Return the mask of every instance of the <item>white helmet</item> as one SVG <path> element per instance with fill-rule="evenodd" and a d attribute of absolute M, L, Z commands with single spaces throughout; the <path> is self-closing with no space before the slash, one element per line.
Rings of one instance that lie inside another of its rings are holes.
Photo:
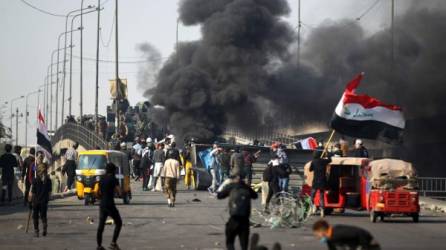
<path fill-rule="evenodd" d="M 363 143 L 361 139 L 356 139 L 355 144 L 356 145 L 362 145 Z"/>
<path fill-rule="evenodd" d="M 152 143 L 152 138 L 150 137 L 149 136 L 146 140 L 147 143 Z"/>

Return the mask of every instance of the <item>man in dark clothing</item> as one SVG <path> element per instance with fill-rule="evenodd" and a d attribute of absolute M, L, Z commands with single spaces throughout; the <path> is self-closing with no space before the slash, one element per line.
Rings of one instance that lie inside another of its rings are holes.
<path fill-rule="evenodd" d="M 45 236 L 47 235 L 47 214 L 48 204 L 52 188 L 52 183 L 50 178 L 47 173 L 47 165 L 43 161 L 44 157 L 42 152 L 39 152 L 37 158 L 37 171 L 36 178 L 32 181 L 31 200 L 33 215 L 33 221 L 35 232 L 35 237 L 39 237 L 39 216 L 42 221 L 43 229 L 42 235 Z"/>
<path fill-rule="evenodd" d="M 252 179 L 253 175 L 253 165 L 257 160 L 257 159 L 259 156 L 261 151 L 257 151 L 257 152 L 253 154 L 248 151 L 245 150 L 243 153 L 244 157 L 244 164 L 246 172 L 247 182 L 248 185 L 251 186 Z"/>
<path fill-rule="evenodd" d="M 153 160 L 154 164 L 154 168 L 152 172 L 153 177 L 152 186 L 152 191 L 156 191 L 156 189 L 157 183 L 161 173 L 166 157 L 164 150 L 164 144 L 162 143 L 157 145 L 157 149 L 154 151 Z"/>
<path fill-rule="evenodd" d="M 326 243 L 329 250 L 344 249 L 355 250 L 359 249 L 364 250 L 381 250 L 380 245 L 376 242 L 371 234 L 367 231 L 361 228 L 353 226 L 343 225 L 339 225 L 331 226 L 325 220 L 320 220 L 315 222 L 313 226 L 313 231 L 316 237 L 320 239 L 321 243 Z"/>
<path fill-rule="evenodd" d="M 25 158 L 23 165 L 22 173 L 21 177 L 25 186 L 24 199 L 24 205 L 27 206 L 28 204 L 28 195 L 29 197 L 30 188 L 35 176 L 35 169 L 32 168 L 35 166 L 35 148 L 31 148 L 29 152 L 29 156 Z"/>
<path fill-rule="evenodd" d="M 268 164 L 263 173 L 263 181 L 268 182 L 268 191 L 265 204 L 264 211 L 265 213 L 269 213 L 269 205 L 271 200 L 274 195 L 280 192 L 279 183 L 279 176 L 283 175 L 282 171 L 280 167 L 279 158 L 277 155 L 273 155 L 273 157 Z"/>
<path fill-rule="evenodd" d="M 172 142 L 169 149 L 168 149 L 166 154 L 166 158 L 173 159 L 177 160 L 180 164 L 181 166 L 181 160 L 179 151 L 176 147 L 176 143 L 174 142 Z"/>
<path fill-rule="evenodd" d="M 364 158 L 368 158 L 369 156 L 368 150 L 364 147 L 362 140 L 358 139 L 355 142 L 355 148 L 353 152 L 353 156 L 356 157 Z"/>
<path fill-rule="evenodd" d="M 145 150 L 144 148 L 143 154 L 140 165 L 141 172 L 142 178 L 143 176 L 142 187 L 143 191 L 148 191 L 149 178 L 150 178 L 152 166 L 152 161 L 153 151 L 149 150 L 151 149 L 146 148 Z"/>
<path fill-rule="evenodd" d="M 290 179 L 290 175 L 292 171 L 291 167 L 289 163 L 284 163 L 279 165 L 280 170 L 279 181 L 279 188 L 281 192 L 288 192 L 289 181 Z"/>
<path fill-rule="evenodd" d="M 116 166 L 112 163 L 108 163 L 106 167 L 106 174 L 100 182 L 100 193 L 101 199 L 100 204 L 99 223 L 97 233 L 97 249 L 100 250 L 106 249 L 102 247 L 102 236 L 104 229 L 107 217 L 110 216 L 114 221 L 115 227 L 112 242 L 109 249 L 120 249 L 117 244 L 117 240 L 119 236 L 122 225 L 122 220 L 119 212 L 116 207 L 114 200 L 115 192 L 119 194 L 122 192 L 119 186 L 119 181 L 115 178 Z"/>
<path fill-rule="evenodd" d="M 240 151 L 240 149 L 241 148 L 237 147 L 232 155 L 231 154 L 230 163 L 231 171 L 234 171 L 240 173 L 240 176 L 243 180 L 246 176 L 246 173 L 244 163 L 244 159 L 243 155 Z"/>
<path fill-rule="evenodd" d="M 69 149 L 67 150 L 65 154 L 66 162 L 64 166 L 64 172 L 66 172 L 67 176 L 67 185 L 65 191 L 71 190 L 73 187 L 75 177 L 76 173 L 75 173 L 77 166 L 76 168 L 76 163 L 78 154 L 77 153 L 77 149 L 79 145 L 76 141 L 73 146 Z"/>
<path fill-rule="evenodd" d="M 221 166 L 221 172 L 220 174 L 222 182 L 228 178 L 229 176 L 230 171 L 231 167 L 230 162 L 231 157 L 230 153 L 228 149 L 223 149 L 223 151 L 219 154 L 218 155 Z"/>
<path fill-rule="evenodd" d="M 257 193 L 244 183 L 243 179 L 239 176 L 234 176 L 232 183 L 224 187 L 223 190 L 217 193 L 217 199 L 223 199 L 229 196 L 229 207 L 230 217 L 226 225 L 226 245 L 228 250 L 232 250 L 235 249 L 234 243 L 237 236 L 239 237 L 241 248 L 243 250 L 248 250 L 250 225 L 251 199 L 257 199 Z"/>
<path fill-rule="evenodd" d="M 8 201 L 11 202 L 12 198 L 12 191 L 14 180 L 14 167 L 18 167 L 18 163 L 16 157 L 11 153 L 12 147 L 10 144 L 6 144 L 4 150 L 5 148 L 6 153 L 3 154 L 0 158 L 0 166 L 2 169 L 2 189 L 1 202 L 3 203 L 5 200 L 6 191 L 8 191 Z"/>
<path fill-rule="evenodd" d="M 312 185 L 311 198 L 313 202 L 317 192 L 319 192 L 319 206 L 321 210 L 321 217 L 325 217 L 324 208 L 324 192 L 327 187 L 327 176 L 326 178 L 327 171 L 327 167 L 331 160 L 330 158 L 326 159 L 321 158 L 323 152 L 317 149 L 314 153 L 312 162 L 311 163 L 309 171 L 313 173 L 313 180 Z M 315 211 L 314 207 L 313 208 Z"/>

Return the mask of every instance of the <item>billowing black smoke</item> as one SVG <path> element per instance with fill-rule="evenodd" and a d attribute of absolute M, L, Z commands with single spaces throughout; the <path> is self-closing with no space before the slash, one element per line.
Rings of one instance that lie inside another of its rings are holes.
<path fill-rule="evenodd" d="M 173 133 L 186 137 L 194 137 L 204 139 L 210 139 L 221 133 L 228 122 L 246 126 L 258 124 L 260 120 L 261 110 L 256 99 L 267 88 L 269 76 L 267 69 L 272 59 L 281 59 L 288 54 L 288 48 L 293 39 L 293 33 L 289 26 L 279 18 L 290 11 L 285 0 L 186 0 L 181 3 L 180 10 L 181 21 L 186 25 L 202 24 L 202 40 L 190 43 L 182 43 L 160 72 L 157 87 L 150 92 L 154 103 L 164 106 L 169 114 L 170 119 L 169 124 Z"/>
<path fill-rule="evenodd" d="M 228 124 L 247 130 L 271 123 L 281 126 L 312 121 L 327 123 L 347 81 L 359 72 L 366 71 L 366 77 L 361 87 L 362 91 L 391 103 L 397 103 L 403 106 L 408 117 L 426 116 L 443 113 L 446 102 L 446 86 L 443 82 L 446 77 L 446 48 L 443 41 L 446 24 L 446 13 L 443 8 L 425 8 L 418 4 L 396 19 L 395 40 L 395 64 L 392 75 L 390 31 L 385 29 L 368 36 L 356 20 L 343 20 L 335 22 L 326 22 L 313 30 L 305 39 L 300 63 L 297 64 L 296 56 L 290 49 L 295 41 L 294 31 L 280 18 L 290 12 L 286 0 L 183 0 L 179 8 L 181 21 L 186 25 L 202 25 L 202 40 L 188 43 L 182 43 L 159 72 L 157 86 L 146 93 L 151 96 L 153 103 L 165 106 L 171 131 L 182 136 L 210 139 L 221 133 Z"/>

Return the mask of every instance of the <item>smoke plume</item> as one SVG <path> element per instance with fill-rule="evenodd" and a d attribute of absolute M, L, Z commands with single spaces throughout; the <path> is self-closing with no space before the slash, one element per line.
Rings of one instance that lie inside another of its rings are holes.
<path fill-rule="evenodd" d="M 446 86 L 443 82 L 446 77 L 446 48 L 443 44 L 444 31 L 446 27 L 446 13 L 443 8 L 431 8 L 419 3 L 412 5 L 402 16 L 397 16 L 395 26 L 395 65 L 391 68 L 391 30 L 383 29 L 370 36 L 356 20 L 343 20 L 327 22 L 313 29 L 304 41 L 301 57 L 298 64 L 296 54 L 290 49 L 295 41 L 294 30 L 282 19 L 290 10 L 286 0 L 183 0 L 179 8 L 181 22 L 186 25 L 201 25 L 202 39 L 194 42 L 182 43 L 159 71 L 156 87 L 145 92 L 155 104 L 164 106 L 167 113 L 169 128 L 172 132 L 182 137 L 194 137 L 204 139 L 211 139 L 221 134 L 227 126 L 235 126 L 248 132 L 262 126 L 282 126 L 314 122 L 327 123 L 346 83 L 358 73 L 364 71 L 366 75 L 360 91 L 403 106 L 408 117 L 426 116 L 444 113 Z"/>

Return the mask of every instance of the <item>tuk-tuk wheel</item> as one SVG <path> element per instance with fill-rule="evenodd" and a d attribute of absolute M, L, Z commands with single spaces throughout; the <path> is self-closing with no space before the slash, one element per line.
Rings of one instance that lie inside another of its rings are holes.
<path fill-rule="evenodd" d="M 380 215 L 380 221 L 383 222 L 384 222 L 385 215 L 384 217 L 384 215 Z"/>
<path fill-rule="evenodd" d="M 412 215 L 413 222 L 418 223 L 419 221 L 419 215 L 420 214 L 416 213 Z"/>
<path fill-rule="evenodd" d="M 373 209 L 370 213 L 370 220 L 372 223 L 376 223 L 377 218 L 377 214 Z"/>
<path fill-rule="evenodd" d="M 333 208 L 325 208 L 324 211 L 324 215 L 331 215 L 333 212 Z"/>

